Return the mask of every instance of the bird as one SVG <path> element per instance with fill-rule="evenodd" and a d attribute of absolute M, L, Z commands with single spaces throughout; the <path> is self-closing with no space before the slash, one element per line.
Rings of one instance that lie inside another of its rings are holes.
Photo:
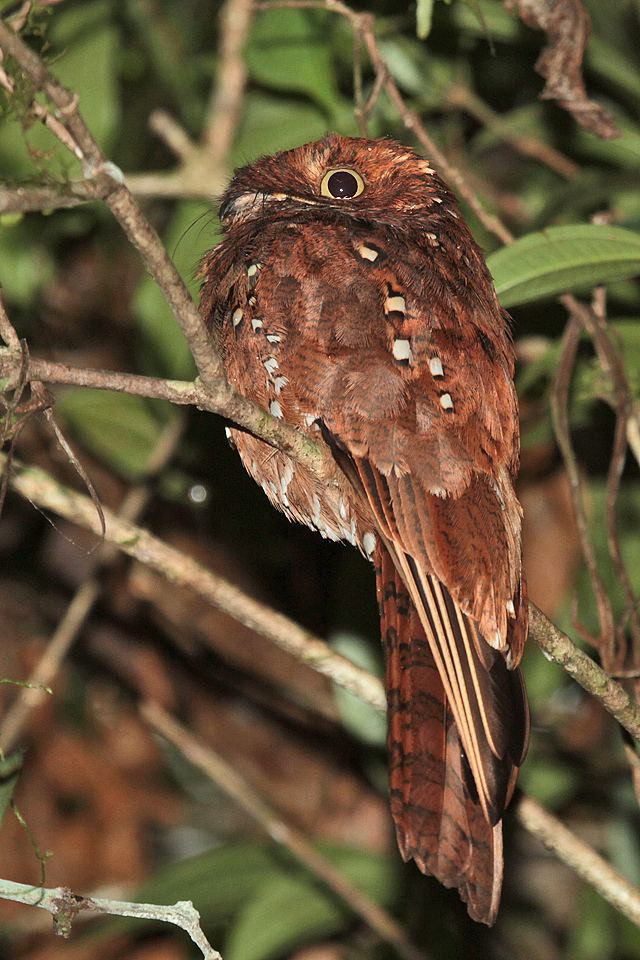
<path fill-rule="evenodd" d="M 456 888 L 473 920 L 492 925 L 497 917 L 503 878 L 502 819 L 527 750 L 530 720 L 520 663 L 527 634 L 527 606 L 521 544 L 521 508 L 513 488 L 519 464 L 519 420 L 514 378 L 515 357 L 508 315 L 500 307 L 486 263 L 447 185 L 418 151 L 391 139 L 352 138 L 330 133 L 322 139 L 261 158 L 235 172 L 220 202 L 221 242 L 204 256 L 201 266 L 201 310 L 231 386 L 271 414 L 328 446 L 336 465 L 336 482 L 320 481 L 309 468 L 242 429 L 226 428 L 243 464 L 277 509 L 327 538 L 354 544 L 374 564 L 388 699 L 389 804 L 401 855 L 448 887 Z"/>

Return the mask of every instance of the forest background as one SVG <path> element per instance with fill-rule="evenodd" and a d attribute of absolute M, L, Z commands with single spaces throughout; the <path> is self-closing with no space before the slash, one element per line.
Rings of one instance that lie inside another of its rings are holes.
<path fill-rule="evenodd" d="M 146 919 L 89 921 L 90 904 L 59 892 L 43 900 L 71 942 L 54 937 L 46 910 L 0 900 L 0 956 L 20 960 L 181 960 L 206 954 L 205 935 L 226 960 L 359 960 L 365 958 L 511 958 L 597 960 L 640 958 L 640 765 L 633 742 L 640 734 L 640 535 L 640 190 L 640 2 L 468 0 L 369 3 L 125 0 L 15 2 L 0 2 L 0 315 L 0 425 L 3 431 L 0 539 L 0 748 L 0 894 L 34 903 L 33 886 L 157 905 L 192 899 L 202 921 L 158 909 L 155 916 L 187 925 L 201 948 L 175 927 Z M 148 224 L 156 230 L 191 294 L 197 299 L 199 259 L 219 238 L 215 201 L 236 166 L 329 132 L 393 137 L 417 146 L 455 189 L 514 321 L 523 442 L 519 494 L 525 509 L 525 561 L 531 598 L 551 620 L 536 614 L 525 665 L 534 721 L 531 748 L 506 825 L 506 883 L 499 921 L 491 931 L 472 925 L 456 897 L 399 860 L 388 817 L 379 653 L 372 570 L 358 554 L 285 522 L 244 474 L 215 411 L 290 449 L 320 472 L 328 470 L 325 453 L 228 393 L 194 310 Z"/>

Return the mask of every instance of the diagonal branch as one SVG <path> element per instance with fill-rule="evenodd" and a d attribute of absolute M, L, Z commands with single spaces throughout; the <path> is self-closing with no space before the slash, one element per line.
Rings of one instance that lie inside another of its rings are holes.
<path fill-rule="evenodd" d="M 380 681 L 335 653 L 322 641 L 283 615 L 243 593 L 239 588 L 207 570 L 195 561 L 148 532 L 105 509 L 107 540 L 178 585 L 192 589 L 208 602 L 255 630 L 352 693 L 379 709 L 384 709 L 384 694 Z M 617 682 L 612 679 L 534 606 L 530 605 L 531 624 L 530 635 L 548 655 L 562 666 L 589 692 L 598 698 L 611 715 L 636 739 L 640 741 L 640 708 Z M 14 462 L 10 485 L 18 493 L 41 508 L 48 509 L 99 535 L 100 523 L 90 499 L 62 484 L 41 469 Z M 7 458 L 0 454 L 0 468 Z"/>

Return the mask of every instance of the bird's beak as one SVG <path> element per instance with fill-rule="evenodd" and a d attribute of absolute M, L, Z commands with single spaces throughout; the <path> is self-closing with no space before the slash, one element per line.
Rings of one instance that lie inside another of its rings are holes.
<path fill-rule="evenodd" d="M 219 217 L 223 223 L 228 224 L 250 219 L 263 213 L 266 207 L 273 203 L 281 202 L 289 198 L 284 193 L 272 193 L 257 191 L 243 193 L 235 197 L 230 197 L 223 202 L 219 210 Z"/>
<path fill-rule="evenodd" d="M 299 196 L 295 194 L 287 194 L 279 192 L 251 191 L 227 198 L 221 205 L 219 211 L 220 219 L 226 227 L 264 214 L 267 208 L 291 199 L 298 204 L 316 205 L 317 201 L 308 197 Z"/>

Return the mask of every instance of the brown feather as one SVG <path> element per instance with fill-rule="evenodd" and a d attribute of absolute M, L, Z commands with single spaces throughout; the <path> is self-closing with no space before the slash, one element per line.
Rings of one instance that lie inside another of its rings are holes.
<path fill-rule="evenodd" d="M 458 890 L 475 918 L 492 923 L 497 909 L 502 871 L 500 819 L 511 794 L 528 742 L 528 708 L 518 669 L 527 630 L 525 587 L 521 567 L 521 511 L 512 486 L 519 454 L 517 402 L 513 382 L 514 355 L 506 317 L 499 307 L 483 257 L 462 219 L 451 194 L 426 161 L 399 143 L 332 137 L 265 159 L 236 172 L 220 208 L 226 239 L 203 260 L 202 308 L 220 345 L 229 382 L 278 418 L 327 440 L 343 473 L 335 485 L 321 485 L 308 470 L 246 433 L 232 431 L 244 465 L 279 510 L 332 539 L 347 540 L 377 559 L 389 696 L 392 809 L 402 853 Z M 323 193 L 322 184 L 332 168 L 356 170 L 364 187 L 361 195 L 339 198 Z"/>
<path fill-rule="evenodd" d="M 377 589 L 380 608 L 383 644 L 385 651 L 389 725 L 388 737 L 391 809 L 396 827 L 399 848 L 405 860 L 413 858 L 423 871 L 432 874 L 447 887 L 456 887 L 474 919 L 493 924 L 499 901 L 502 878 L 501 825 L 491 826 L 470 796 L 462 748 L 430 646 L 414 606 L 388 552 L 383 547 L 376 554 Z"/>

